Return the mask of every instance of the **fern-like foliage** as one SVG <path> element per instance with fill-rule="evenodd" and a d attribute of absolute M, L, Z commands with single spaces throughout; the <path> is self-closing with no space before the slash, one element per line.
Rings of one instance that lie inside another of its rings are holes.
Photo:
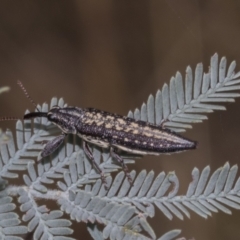
<path fill-rule="evenodd" d="M 230 167 L 228 163 L 211 174 L 209 165 L 200 172 L 196 167 L 192 172 L 192 181 L 189 185 L 186 195 L 182 196 L 178 195 L 179 180 L 174 172 L 167 173 L 161 172 L 155 176 L 154 170 L 148 173 L 144 170 L 137 174 L 134 170 L 130 174 L 135 183 L 132 187 L 121 170 L 113 179 L 110 173 L 119 171 L 120 167 L 111 157 L 109 151 L 92 146 L 93 155 L 95 160 L 105 172 L 108 190 L 102 183 L 99 175 L 92 166 L 82 148 L 81 139 L 75 136 L 69 136 L 64 146 L 51 156 L 40 162 L 35 162 L 43 148 L 42 142 L 50 140 L 61 131 L 44 118 L 37 118 L 32 122 L 28 120 L 16 122 L 16 145 L 12 132 L 6 131 L 10 139 L 6 144 L 1 145 L 0 170 L 0 238 L 11 239 L 22 239 L 21 235 L 28 232 L 34 232 L 33 239 L 55 239 L 68 240 L 72 239 L 71 221 L 86 222 L 89 232 L 94 239 L 156 239 L 155 233 L 147 221 L 149 217 L 154 217 L 157 208 L 170 220 L 175 216 L 181 219 L 185 216 L 190 217 L 191 210 L 200 216 L 206 218 L 219 210 L 229 214 L 232 208 L 240 209 L 240 178 L 237 179 L 237 166 Z M 158 91 L 155 98 L 151 94 L 146 104 L 142 104 L 141 110 L 136 109 L 134 113 L 130 112 L 128 116 L 157 124 L 164 122 L 165 127 L 180 131 L 190 128 L 192 123 L 200 122 L 206 118 L 205 114 L 214 110 L 225 110 L 219 103 L 232 101 L 240 94 L 233 92 L 240 89 L 240 73 L 233 73 L 236 65 L 233 61 L 227 69 L 226 59 L 222 58 L 218 64 L 218 55 L 216 54 L 211 58 L 210 73 L 204 73 L 202 64 L 197 65 L 194 76 L 191 67 L 187 67 L 186 78 L 184 84 L 180 73 L 170 80 L 170 85 L 165 84 L 162 89 Z M 45 205 L 38 205 L 37 199 L 55 200 L 61 209 L 50 211 Z M 52 98 L 50 105 L 46 104 L 37 107 L 41 111 L 46 112 L 54 105 L 65 106 L 63 99 Z M 180 234 L 181 230 L 172 230 L 157 239 L 161 240 L 169 240 L 174 239 Z M 123 155 L 125 164 L 134 163 L 135 155 Z M 25 185 L 13 186 L 10 180 L 15 178 L 21 178 Z M 15 211 L 17 206 L 23 214 L 19 216 Z M 19 205 L 12 203 L 13 197 L 18 200 Z M 103 230 L 98 229 L 97 223 L 103 225 Z M 63 213 L 69 214 L 67 218 L 63 218 Z"/>
<path fill-rule="evenodd" d="M 0 239 L 10 239 L 15 240 L 22 239 L 18 237 L 15 235 L 19 235 L 24 234 L 28 232 L 26 226 L 21 226 L 20 224 L 21 222 L 18 215 L 14 211 L 16 208 L 16 204 L 12 203 L 13 199 L 14 198 L 10 197 L 8 191 L 6 191 L 6 189 L 8 182 L 1 177 L 0 178 Z M 0 128 L 0 146 L 4 145 L 5 144 L 10 140 L 10 137 L 7 133 L 3 132 Z M 1 87 L 0 90 L 0 94 L 4 92 L 10 91 L 10 87 Z M 0 162 L 1 166 L 0 168 L 2 168 L 4 163 Z"/>
<path fill-rule="evenodd" d="M 0 145 L 4 144 L 9 140 L 9 136 L 0 129 Z M 0 90 L 0 94 L 1 94 L 10 90 L 10 88 L 6 86 L 5 87 L 1 87 Z"/>
<path fill-rule="evenodd" d="M 190 128 L 192 123 L 199 123 L 206 119 L 207 119 L 206 113 L 210 113 L 216 110 L 225 110 L 225 107 L 218 104 L 229 102 L 234 102 L 234 98 L 239 97 L 239 93 L 233 92 L 240 89 L 240 72 L 236 73 L 234 72 L 236 65 L 235 61 L 231 62 L 230 66 L 227 69 L 227 61 L 225 57 L 221 58 L 220 64 L 218 60 L 218 54 L 214 54 L 211 58 L 210 66 L 208 74 L 203 72 L 203 64 L 201 63 L 197 64 L 194 76 L 192 68 L 189 65 L 186 70 L 185 85 L 181 73 L 177 72 L 175 77 L 171 77 L 169 86 L 165 83 L 163 86 L 162 91 L 158 90 L 155 97 L 151 94 L 146 103 L 142 103 L 141 110 L 136 109 L 133 114 L 130 110 L 129 116 L 138 119 L 152 123 L 159 124 L 164 123 L 164 126 L 178 132 L 183 132 L 185 129 Z"/>

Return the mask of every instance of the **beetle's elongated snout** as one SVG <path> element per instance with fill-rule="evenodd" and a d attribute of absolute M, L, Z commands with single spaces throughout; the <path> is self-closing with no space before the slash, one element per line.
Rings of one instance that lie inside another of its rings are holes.
<path fill-rule="evenodd" d="M 29 119 L 39 117 L 46 117 L 47 119 L 47 112 L 33 112 L 31 113 L 25 114 L 23 118 L 25 119 Z"/>

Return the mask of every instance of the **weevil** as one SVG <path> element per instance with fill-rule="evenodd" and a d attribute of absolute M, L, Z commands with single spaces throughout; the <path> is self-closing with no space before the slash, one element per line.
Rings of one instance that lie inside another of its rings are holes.
<path fill-rule="evenodd" d="M 44 117 L 57 126 L 63 133 L 52 140 L 47 142 L 41 153 L 41 159 L 50 155 L 64 142 L 65 137 L 69 134 L 76 134 L 82 139 L 84 152 L 100 175 L 103 182 L 105 182 L 104 172 L 95 161 L 88 143 L 101 147 L 110 149 L 110 154 L 122 167 L 130 183 L 132 182 L 128 169 L 119 153 L 119 150 L 129 153 L 141 155 L 158 155 L 164 153 L 168 153 L 179 152 L 196 148 L 197 142 L 188 139 L 180 135 L 175 132 L 157 125 L 152 124 L 147 122 L 103 111 L 92 108 L 66 107 L 60 107 L 56 105 L 51 108 L 48 112 L 31 112 L 24 115 L 23 119 L 30 119 L 40 117 Z M 26 96 L 37 109 L 37 105 L 33 101 L 20 81 L 17 81 Z"/>

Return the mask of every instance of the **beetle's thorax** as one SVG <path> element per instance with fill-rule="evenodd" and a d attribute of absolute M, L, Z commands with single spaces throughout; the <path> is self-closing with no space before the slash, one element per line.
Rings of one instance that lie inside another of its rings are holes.
<path fill-rule="evenodd" d="M 62 108 L 58 106 L 55 106 L 51 108 L 47 115 L 48 120 L 50 121 L 59 127 L 64 133 L 69 134 L 76 134 L 77 132 L 76 127 L 75 127 L 82 115 L 82 111 L 80 108 L 72 107 L 64 107 Z"/>

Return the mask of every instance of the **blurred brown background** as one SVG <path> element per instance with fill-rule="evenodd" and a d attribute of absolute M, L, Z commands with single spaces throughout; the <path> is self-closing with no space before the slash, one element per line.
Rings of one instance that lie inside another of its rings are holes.
<path fill-rule="evenodd" d="M 11 91 L 0 96 L 1 116 L 22 116 L 25 110 L 33 108 L 17 85 L 17 79 L 21 80 L 34 100 L 38 103 L 48 102 L 53 96 L 64 97 L 65 101 L 70 105 L 82 107 L 93 107 L 121 114 L 127 114 L 128 110 L 138 107 L 146 100 L 150 93 L 154 93 L 179 70 L 184 76 L 187 65 L 194 67 L 199 62 L 203 62 L 207 72 L 211 56 L 216 52 L 221 56 L 227 56 L 228 62 L 235 60 L 240 64 L 240 2 L 236 0 L 229 1 L 219 0 L 186 0 L 96 1 L 9 1 L 0 1 L 0 86 L 7 85 L 11 87 Z M 193 130 L 188 131 L 185 135 L 200 142 L 199 148 L 195 151 L 182 153 L 177 155 L 154 157 L 145 157 L 131 167 L 139 171 L 144 168 L 149 170 L 154 169 L 156 173 L 163 170 L 167 172 L 175 170 L 181 181 L 180 194 L 184 194 L 191 179 L 190 174 L 195 165 L 199 170 L 209 164 L 213 170 L 229 161 L 231 165 L 240 163 L 240 99 L 234 104 L 227 104 L 227 112 L 219 112 L 209 115 L 209 121 L 194 126 Z M 222 213 L 214 214 L 208 221 L 191 212 L 191 220 L 187 219 L 181 221 L 176 218 L 172 221 L 167 220 L 160 211 L 156 210 L 157 216 L 150 221 L 158 237 L 167 231 L 176 228 L 183 230 L 182 235 L 188 238 L 203 239 L 207 240 L 240 239 L 240 211 L 233 211 L 232 217 Z M 84 224 L 74 225 L 77 238 L 86 239 L 91 239 Z M 2 122 L 0 127 L 14 129 L 16 124 L 12 122 Z"/>

